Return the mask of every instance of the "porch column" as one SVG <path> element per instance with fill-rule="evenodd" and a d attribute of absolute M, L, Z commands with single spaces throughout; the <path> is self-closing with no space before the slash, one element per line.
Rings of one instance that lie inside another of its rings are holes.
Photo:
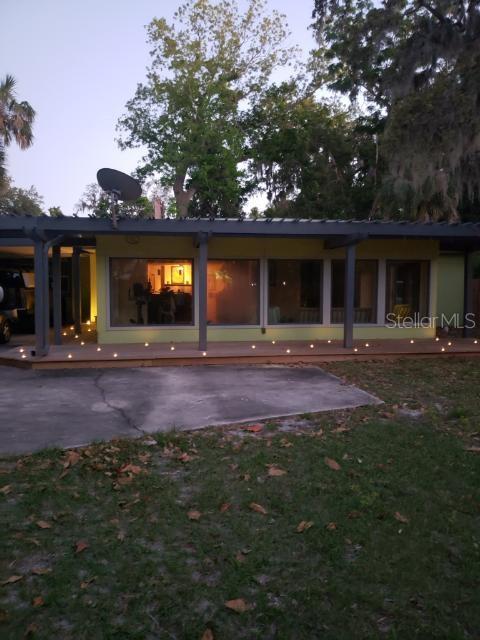
<path fill-rule="evenodd" d="M 473 306 L 472 286 L 473 274 L 473 261 L 472 259 L 473 255 L 471 251 L 466 250 L 464 253 L 464 293 L 463 316 L 463 323 L 462 336 L 466 338 L 472 335 L 472 328 L 469 326 L 472 320 Z M 473 319 L 477 322 L 477 317 Z"/>
<path fill-rule="evenodd" d="M 200 351 L 207 351 L 207 275 L 208 253 L 208 235 L 205 233 L 199 233 L 197 237 L 198 257 L 198 294 L 199 324 L 198 347 Z"/>
<path fill-rule="evenodd" d="M 36 238 L 34 241 L 34 253 L 35 303 L 34 315 L 35 323 L 35 355 L 41 357 L 47 355 L 49 350 L 49 299 L 48 276 L 48 247 L 43 239 Z"/>
<path fill-rule="evenodd" d="M 52 287 L 53 309 L 54 345 L 62 345 L 62 315 L 61 292 L 61 247 L 57 245 L 52 247 Z"/>
<path fill-rule="evenodd" d="M 72 308 L 75 333 L 80 335 L 81 331 L 81 296 L 80 273 L 80 260 L 81 248 L 77 246 L 73 247 L 72 260 Z"/>
<path fill-rule="evenodd" d="M 356 244 L 351 244 L 346 246 L 345 251 L 345 271 L 344 294 L 344 348 L 353 348 L 353 343 L 354 308 L 355 276 L 355 264 Z"/>

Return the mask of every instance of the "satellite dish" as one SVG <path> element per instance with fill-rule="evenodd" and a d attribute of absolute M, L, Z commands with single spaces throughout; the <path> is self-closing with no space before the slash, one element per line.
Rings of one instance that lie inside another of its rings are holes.
<path fill-rule="evenodd" d="M 97 171 L 97 181 L 100 186 L 109 196 L 111 201 L 113 226 L 117 228 L 117 215 L 118 201 L 125 201 L 125 202 L 137 200 L 141 195 L 141 187 L 138 181 L 126 174 L 117 170 L 107 168 L 103 168 Z"/>

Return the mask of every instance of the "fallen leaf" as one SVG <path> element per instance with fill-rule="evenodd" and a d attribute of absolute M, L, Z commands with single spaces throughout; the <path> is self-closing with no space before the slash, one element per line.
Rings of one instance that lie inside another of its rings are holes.
<path fill-rule="evenodd" d="M 308 521 L 302 520 L 298 525 L 296 529 L 297 533 L 301 533 L 309 529 L 313 526 L 313 522 L 312 521 Z"/>
<path fill-rule="evenodd" d="M 78 452 L 73 450 L 69 450 L 66 454 L 66 456 L 65 460 L 63 464 L 64 469 L 66 469 L 73 466 L 78 463 L 79 459 L 80 461 L 81 456 Z"/>
<path fill-rule="evenodd" d="M 293 444 L 293 443 L 286 438 L 282 438 L 280 442 L 282 447 L 287 448 L 295 446 Z"/>
<path fill-rule="evenodd" d="M 360 511 L 354 510 L 350 512 L 349 512 L 347 517 L 350 519 L 357 519 L 361 517 L 362 515 L 362 513 Z"/>
<path fill-rule="evenodd" d="M 478 446 L 470 446 L 465 448 L 466 451 L 476 453 L 480 453 L 480 447 Z"/>
<path fill-rule="evenodd" d="M 31 569 L 31 573 L 35 575 L 44 575 L 50 573 L 51 573 L 52 569 L 51 568 L 39 567 L 35 567 Z"/>
<path fill-rule="evenodd" d="M 214 640 L 214 636 L 212 630 L 208 628 L 204 631 L 201 640 Z"/>
<path fill-rule="evenodd" d="M 268 465 L 269 469 L 268 470 L 268 475 L 274 477 L 279 477 L 284 475 L 288 472 L 285 470 L 280 468 L 273 465 Z"/>
<path fill-rule="evenodd" d="M 333 470 L 338 471 L 341 469 L 341 466 L 333 459 L 326 457 L 325 458 L 325 462 L 329 468 Z"/>
<path fill-rule="evenodd" d="M 78 541 L 75 546 L 75 552 L 78 554 L 82 552 L 89 547 L 89 544 L 87 542 L 83 541 Z"/>
<path fill-rule="evenodd" d="M 128 463 L 119 468 L 118 472 L 119 474 L 124 473 L 132 473 L 136 475 L 141 473 L 144 470 L 139 466 Z"/>
<path fill-rule="evenodd" d="M 326 529 L 332 531 L 337 529 L 337 524 L 334 522 L 330 522 L 326 525 Z"/>
<path fill-rule="evenodd" d="M 220 507 L 220 511 L 221 513 L 225 513 L 227 511 L 231 508 L 231 503 L 225 502 L 227 503 L 223 503 Z"/>
<path fill-rule="evenodd" d="M 253 511 L 254 511 L 263 515 L 267 515 L 268 512 L 267 511 L 263 506 L 257 503 L 253 502 L 251 504 L 250 502 L 249 508 Z"/>
<path fill-rule="evenodd" d="M 12 487 L 9 483 L 8 485 L 4 485 L 4 486 L 0 488 L 0 493 L 4 494 L 2 495 L 7 495 L 12 492 Z"/>
<path fill-rule="evenodd" d="M 245 554 L 239 551 L 235 556 L 236 561 L 240 563 L 244 563 L 246 561 L 246 557 Z"/>
<path fill-rule="evenodd" d="M 48 529 L 52 528 L 52 524 L 48 522 L 41 520 L 40 520 L 36 522 L 37 526 L 42 529 Z"/>
<path fill-rule="evenodd" d="M 23 579 L 23 576 L 21 575 L 12 575 L 0 584 L 4 585 L 11 584 L 12 584 L 17 582 L 22 579 Z"/>
<path fill-rule="evenodd" d="M 197 521 L 201 518 L 202 515 L 201 512 L 200 512 L 196 510 L 190 510 L 187 514 L 187 515 L 190 520 Z"/>
<path fill-rule="evenodd" d="M 44 599 L 40 596 L 38 596 L 33 599 L 32 603 L 34 607 L 39 607 L 44 605 Z"/>
<path fill-rule="evenodd" d="M 250 426 L 244 427 L 244 429 L 245 431 L 253 433 L 257 433 L 263 430 L 263 424 L 257 423 L 259 424 L 248 425 Z"/>
<path fill-rule="evenodd" d="M 94 580 L 95 582 L 96 577 L 95 576 L 91 578 L 83 581 L 80 584 L 80 588 L 82 589 L 86 589 Z"/>
<path fill-rule="evenodd" d="M 177 459 L 181 462 L 185 463 L 191 461 L 193 458 L 194 457 L 185 452 L 184 454 L 179 455 Z"/>
<path fill-rule="evenodd" d="M 394 518 L 398 521 L 405 524 L 409 522 L 409 518 L 403 515 L 399 512 L 398 511 L 394 513 Z"/>
<path fill-rule="evenodd" d="M 251 605 L 247 604 L 243 598 L 239 598 L 237 599 L 233 599 L 225 602 L 225 607 L 238 613 L 243 613 L 247 611 L 251 608 Z"/>
<path fill-rule="evenodd" d="M 243 475 L 242 474 L 241 479 L 244 481 L 249 481 L 251 476 L 249 475 L 251 474 L 247 473 Z"/>

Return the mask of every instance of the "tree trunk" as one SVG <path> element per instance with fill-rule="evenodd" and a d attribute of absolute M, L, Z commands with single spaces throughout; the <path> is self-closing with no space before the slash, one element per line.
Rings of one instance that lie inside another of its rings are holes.
<path fill-rule="evenodd" d="M 178 216 L 185 219 L 188 215 L 188 208 L 191 201 L 196 192 L 196 188 L 192 186 L 185 190 L 184 185 L 186 174 L 176 176 L 173 186 L 174 195 L 175 197 Z"/>

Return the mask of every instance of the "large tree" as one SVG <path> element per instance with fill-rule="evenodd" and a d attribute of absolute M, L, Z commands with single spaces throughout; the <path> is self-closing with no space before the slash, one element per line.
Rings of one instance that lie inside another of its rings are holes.
<path fill-rule="evenodd" d="M 92 217 L 108 218 L 111 217 L 111 205 L 107 195 L 96 182 L 87 185 L 80 199 L 75 206 L 75 212 L 82 215 L 87 214 Z M 118 216 L 121 218 L 149 218 L 153 217 L 154 210 L 153 205 L 149 198 L 144 195 L 132 202 L 120 202 L 118 205 Z"/>
<path fill-rule="evenodd" d="M 460 206 L 477 198 L 480 184 L 480 11 L 478 0 L 386 0 L 381 4 L 368 0 L 315 0 L 316 31 L 330 87 L 360 100 L 380 123 L 379 132 L 380 151 L 388 167 L 376 200 L 375 211 L 384 215 L 408 215 L 423 219 L 458 218 Z"/>
<path fill-rule="evenodd" d="M 266 0 L 250 0 L 244 13 L 240 12 L 236 0 L 190 0 L 178 9 L 171 24 L 162 18 L 153 20 L 147 28 L 152 60 L 146 82 L 139 85 L 134 97 L 128 102 L 126 115 L 120 120 L 119 127 L 123 135 L 120 143 L 122 147 L 144 146 L 148 150 L 139 171 L 145 175 L 159 174 L 164 185 L 172 187 L 176 201 L 177 215 L 186 216 L 192 203 L 201 211 L 209 207 L 212 213 L 224 213 L 226 203 L 234 209 L 239 207 L 243 197 L 241 163 L 244 158 L 244 131 L 240 125 L 241 111 L 247 108 L 265 88 L 274 69 L 290 63 L 294 57 L 294 50 L 283 47 L 287 33 L 284 18 L 278 12 L 266 13 Z"/>
<path fill-rule="evenodd" d="M 44 215 L 44 203 L 43 198 L 39 193 L 37 189 L 33 186 L 27 189 L 15 187 L 8 178 L 0 196 L 0 214 L 8 214 L 38 216 Z"/>
<path fill-rule="evenodd" d="M 14 140 L 22 149 L 26 149 L 32 144 L 33 140 L 32 126 L 35 116 L 35 111 L 27 101 L 18 101 L 15 90 L 16 80 L 10 75 L 6 75 L 4 79 L 0 82 L 0 190 L 8 188 L 5 164 L 6 160 L 5 148 Z"/>

